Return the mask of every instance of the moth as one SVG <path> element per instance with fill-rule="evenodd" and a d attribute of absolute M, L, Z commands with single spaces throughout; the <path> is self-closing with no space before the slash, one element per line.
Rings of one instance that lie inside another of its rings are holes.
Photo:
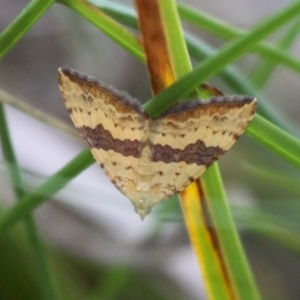
<path fill-rule="evenodd" d="M 204 101 L 199 99 L 175 105 L 158 117 L 154 119 L 147 115 L 139 101 L 124 92 L 118 91 L 101 82 L 70 69 L 59 69 L 59 87 L 71 118 L 78 131 L 91 149 L 92 154 L 116 188 L 130 199 L 136 211 L 142 219 L 157 202 L 164 200 L 184 189 L 192 182 L 202 175 L 205 170 L 231 147 L 242 134 L 255 114 L 256 106 L 256 99 L 249 96 L 216 96 Z"/>

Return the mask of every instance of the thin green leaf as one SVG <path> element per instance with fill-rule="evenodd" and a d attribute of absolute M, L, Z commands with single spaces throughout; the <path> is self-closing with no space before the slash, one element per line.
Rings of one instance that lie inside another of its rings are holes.
<path fill-rule="evenodd" d="M 91 154 L 89 149 L 82 152 L 65 166 L 56 173 L 51 176 L 43 183 L 30 193 L 21 198 L 19 202 L 9 209 L 4 212 L 0 217 L 0 232 L 7 228 L 15 222 L 24 216 L 35 208 L 42 203 L 51 197 L 61 189 L 69 182 L 94 162 L 94 160 Z"/>
<path fill-rule="evenodd" d="M 256 114 L 254 118 L 246 130 L 246 134 L 265 147 L 282 158 L 282 159 L 286 161 L 295 167 L 300 169 L 300 141 L 287 133 L 268 121 Z"/>
<path fill-rule="evenodd" d="M 40 289 L 43 299 L 48 300 L 53 300 L 58 299 L 53 283 L 43 246 L 38 233 L 36 225 L 32 216 L 32 215 L 27 214 L 24 219 L 24 223 L 28 238 L 30 244 L 33 252 L 36 259 L 36 264 L 39 272 L 39 277 Z M 15 192 L 17 202 L 25 195 L 24 189 L 24 185 L 21 176 L 21 172 L 15 156 L 12 143 L 10 137 L 4 109 L 2 104 L 0 104 L 0 135 L 3 154 L 9 171 L 12 185 Z"/>
<path fill-rule="evenodd" d="M 264 186 L 270 185 L 272 187 L 278 188 L 282 189 L 287 192 L 295 195 L 300 198 L 300 188 L 299 190 L 300 175 L 289 172 L 283 171 L 281 169 L 277 169 L 265 167 L 263 168 L 251 165 L 247 165 L 246 168 L 247 172 L 257 180 L 264 183 Z"/>
<path fill-rule="evenodd" d="M 214 34 L 227 40 L 234 38 L 241 37 L 248 34 L 250 31 L 246 32 L 237 29 L 223 22 L 217 20 L 207 15 L 183 5 L 179 5 L 178 7 L 181 18 L 187 22 L 193 24 Z M 251 50 L 255 51 L 268 58 L 274 60 L 299 73 L 300 71 L 300 61 L 296 59 L 289 54 L 269 44 L 264 42 L 260 42 Z M 299 1 L 291 5 L 295 7 L 295 13 L 299 12 Z"/>
<path fill-rule="evenodd" d="M 250 79 L 252 84 L 259 90 L 260 89 L 264 86 L 278 64 L 278 62 L 271 60 L 267 57 L 263 58 L 265 59 L 259 61 L 259 62 L 252 73 L 251 78 L 248 79 Z M 289 28 L 288 32 L 285 33 L 277 45 L 278 49 L 285 50 L 287 50 L 292 44 L 295 40 L 299 33 L 300 21 L 300 17 L 297 21 L 292 24 L 291 28 Z"/>
<path fill-rule="evenodd" d="M 18 42 L 37 21 L 51 6 L 56 0 L 32 0 L 16 19 L 0 34 L 0 59 Z"/>
<path fill-rule="evenodd" d="M 205 183 L 205 189 L 210 201 L 207 202 L 210 209 L 212 219 L 212 223 L 217 228 L 219 233 L 218 238 L 220 238 L 222 250 L 226 257 L 226 264 L 228 264 L 228 269 L 238 292 L 240 299 L 250 299 L 248 300 L 260 299 L 256 286 L 249 267 L 245 258 L 243 250 L 236 230 L 231 230 L 235 227 L 231 215 L 226 198 L 225 192 L 222 185 L 222 181 L 217 164 L 214 164 L 202 175 Z"/>
<path fill-rule="evenodd" d="M 16 109 L 33 118 L 40 121 L 61 132 L 64 132 L 74 137 L 79 139 L 80 137 L 78 133 L 75 128 L 70 126 L 66 124 L 66 122 L 61 120 L 57 117 L 41 110 L 36 108 L 36 107 L 27 103 L 23 100 L 15 97 L 8 93 L 7 93 L 0 89 L 0 102 L 15 108 Z"/>
<path fill-rule="evenodd" d="M 235 216 L 236 222 L 240 224 L 247 230 L 251 231 L 268 238 L 289 249 L 299 255 L 300 253 L 300 228 L 296 226 L 293 222 L 289 222 L 271 214 L 263 210 L 248 208 L 232 207 Z M 299 211 L 299 207 L 295 207 L 295 211 Z"/>
<path fill-rule="evenodd" d="M 88 0 L 88 2 L 99 8 L 113 18 L 122 24 L 135 28 L 137 28 L 138 27 L 136 11 L 132 8 L 126 5 L 123 5 L 119 3 L 114 3 L 110 1 L 104 0 Z"/>
<path fill-rule="evenodd" d="M 100 29 L 112 39 L 126 49 L 129 53 L 133 54 L 136 58 L 142 61 L 145 61 L 144 53 L 141 45 L 135 36 L 111 18 L 110 17 L 87 2 L 82 1 L 64 0 L 60 0 L 59 2 L 69 7 L 85 18 L 90 22 Z"/>
<path fill-rule="evenodd" d="M 162 15 L 162 19 L 164 23 L 165 32 L 168 44 L 168 47 L 171 58 L 171 60 L 176 78 L 179 78 L 191 71 L 192 67 L 188 53 L 187 47 L 185 42 L 182 28 L 178 17 L 178 13 L 176 3 L 172 0 L 166 0 L 160 2 L 160 10 Z"/>

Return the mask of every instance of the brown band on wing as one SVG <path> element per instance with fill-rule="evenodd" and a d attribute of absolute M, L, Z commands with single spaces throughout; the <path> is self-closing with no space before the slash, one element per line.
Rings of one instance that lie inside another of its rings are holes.
<path fill-rule="evenodd" d="M 219 147 L 206 147 L 203 141 L 199 140 L 196 143 L 187 145 L 183 150 L 179 149 L 174 149 L 167 145 L 163 146 L 159 144 L 153 145 L 153 161 L 155 162 L 162 161 L 166 163 L 177 162 L 184 162 L 188 164 L 196 163 L 198 165 L 203 165 L 208 166 L 214 162 L 219 157 L 226 152 Z"/>
<path fill-rule="evenodd" d="M 143 147 L 143 144 L 137 140 L 132 140 L 128 139 L 122 140 L 118 139 L 114 139 L 111 133 L 102 126 L 102 124 L 98 124 L 95 128 L 91 128 L 86 126 L 79 127 L 78 130 L 82 136 L 91 148 L 101 149 L 106 150 L 113 150 L 116 152 L 120 153 L 125 156 L 132 156 L 138 159 L 141 155 Z"/>
<path fill-rule="evenodd" d="M 211 164 L 225 152 L 219 147 L 206 147 L 204 143 L 200 139 L 196 143 L 187 145 L 183 150 L 179 149 L 174 149 L 168 145 L 163 146 L 159 144 L 152 145 L 153 153 L 153 157 L 152 155 L 153 162 L 157 162 L 161 161 L 165 163 L 178 162 L 184 162 L 188 164 L 196 163 L 198 165 L 203 165 L 207 166 Z M 141 157 L 142 150 L 145 144 L 137 140 L 132 140 L 128 139 L 122 140 L 118 139 L 114 139 L 112 135 L 108 130 L 104 129 L 103 125 L 99 124 L 96 128 L 92 128 L 85 126 L 78 128 L 79 132 L 91 148 L 107 150 L 112 150 L 125 156 L 132 156 L 136 158 Z"/>

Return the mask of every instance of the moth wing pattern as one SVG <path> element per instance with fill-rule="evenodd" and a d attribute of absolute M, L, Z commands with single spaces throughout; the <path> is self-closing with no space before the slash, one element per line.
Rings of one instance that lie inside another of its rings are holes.
<path fill-rule="evenodd" d="M 192 182 L 202 175 L 207 168 L 230 148 L 244 131 L 253 117 L 256 109 L 256 99 L 246 96 L 215 96 L 206 101 L 200 100 L 196 100 L 189 102 L 185 102 L 171 108 L 164 113 L 157 119 L 151 121 L 150 126 L 150 140 L 153 147 L 153 168 L 156 172 L 151 182 L 153 194 L 157 193 L 156 198 L 164 199 L 183 190 Z"/>
<path fill-rule="evenodd" d="M 140 154 L 141 148 L 141 143 L 144 136 L 144 131 L 147 126 L 148 118 L 143 114 L 141 106 L 138 101 L 132 98 L 128 94 L 117 91 L 100 82 L 69 69 L 59 69 L 59 87 L 72 120 L 74 124 L 83 138 L 88 144 L 95 159 L 115 186 L 124 194 L 130 198 L 134 197 L 137 178 L 136 170 L 138 162 L 137 158 Z"/>
<path fill-rule="evenodd" d="M 59 86 L 71 118 L 74 124 L 91 149 L 92 154 L 114 185 L 129 198 L 142 218 L 148 213 L 154 204 L 184 190 L 192 182 L 202 175 L 207 168 L 231 147 L 241 135 L 255 114 L 256 106 L 256 99 L 248 96 L 215 96 L 205 101 L 197 100 L 181 103 L 173 106 L 156 119 L 152 119 L 145 114 L 140 103 L 124 92 L 120 92 L 96 80 L 69 69 L 59 69 Z"/>

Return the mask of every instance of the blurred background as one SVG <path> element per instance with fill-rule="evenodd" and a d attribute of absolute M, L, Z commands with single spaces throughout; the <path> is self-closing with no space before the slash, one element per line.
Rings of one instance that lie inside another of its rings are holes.
<path fill-rule="evenodd" d="M 95 163 L 51 199 L 36 209 L 35 216 L 41 237 L 45 243 L 56 285 L 66 299 L 206 299 L 205 293 L 197 263 L 189 241 L 177 198 L 157 205 L 151 214 L 142 223 L 127 198 L 118 192 Z M 0 89 L 35 108 L 59 119 L 73 127 L 59 92 L 57 82 L 57 68 L 69 67 L 97 78 L 143 101 L 152 96 L 145 66 L 130 55 L 80 16 L 64 6 L 55 3 L 28 33 L 0 62 Z M 300 266 L 299 251 L 294 242 L 281 239 L 276 233 L 282 223 L 299 233 L 299 173 L 250 139 L 245 136 L 220 160 L 221 172 L 237 226 L 263 298 L 275 300 L 300 298 Z M 71 135 L 47 125 L 14 108 L 5 106 L 16 154 L 23 171 L 23 178 L 29 191 L 67 163 L 86 147 L 78 135 Z M 0 239 L 0 299 L 40 299 L 35 272 L 30 268 L 34 262 L 22 225 L 15 227 Z M 240 29 L 246 29 L 287 5 L 290 1 L 227 0 L 195 1 L 180 1 Z M 299 130 L 300 91 L 299 78 L 296 73 L 280 66 L 274 72 L 260 94 Z M 0 0 L 0 30 L 5 29 L 30 2 L 22 0 Z M 0 161 L 0 208 L 4 209 L 15 200 L 3 159 Z M 251 74 L 252 67 L 260 61 L 254 53 L 238 61 L 234 66 L 245 76 Z M 192 26 L 184 24 L 186 30 L 216 47 L 222 45 L 222 40 Z M 217 76 L 209 81 L 227 94 L 236 93 Z M 292 44 L 291 52 L 297 58 L 300 53 L 300 38 Z M 278 41 L 283 33 L 279 32 L 270 38 L 271 43 Z M 120 1 L 117 2 L 134 7 L 133 1 Z M 267 226 L 269 234 L 261 229 Z M 271 213 L 265 218 L 265 212 Z"/>

